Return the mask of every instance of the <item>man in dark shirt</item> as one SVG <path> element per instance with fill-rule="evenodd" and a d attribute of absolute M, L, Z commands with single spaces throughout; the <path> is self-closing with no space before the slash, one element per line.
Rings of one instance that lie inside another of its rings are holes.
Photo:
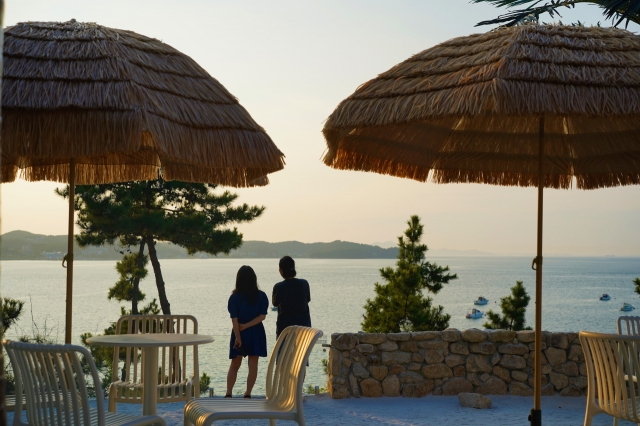
<path fill-rule="evenodd" d="M 284 280 L 278 283 L 273 287 L 272 300 L 272 304 L 278 308 L 277 327 L 277 337 L 287 326 L 297 325 L 311 327 L 311 321 L 308 303 L 310 302 L 310 290 L 309 283 L 303 279 L 296 278 L 295 262 L 290 256 L 286 256 L 280 259 L 279 266 L 279 271 Z"/>

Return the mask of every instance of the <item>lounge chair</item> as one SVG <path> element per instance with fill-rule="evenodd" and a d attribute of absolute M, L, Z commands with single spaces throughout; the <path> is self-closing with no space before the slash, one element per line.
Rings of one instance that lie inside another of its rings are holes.
<path fill-rule="evenodd" d="M 307 361 L 314 344 L 323 333 L 319 330 L 300 326 L 291 326 L 282 331 L 271 354 L 267 372 L 266 399 L 223 398 L 217 399 L 202 399 L 190 401 L 185 405 L 184 414 L 184 425 L 209 426 L 216 420 L 229 419 L 269 419 L 271 426 L 275 425 L 277 419 L 286 420 L 294 420 L 301 426 L 305 425 L 302 390 Z"/>
<path fill-rule="evenodd" d="M 95 363 L 89 351 L 83 347 L 71 345 L 46 345 L 4 341 L 3 344 L 8 354 L 14 370 L 17 395 L 23 391 L 26 397 L 26 410 L 28 423 L 21 422 L 22 398 L 16 398 L 14 425 L 29 426 L 119 426 L 166 425 L 165 420 L 157 416 L 140 416 L 117 414 L 105 412 L 104 405 L 104 396 Z M 89 387 L 85 379 L 85 374 L 79 355 L 84 357 L 86 367 L 93 383 L 97 409 L 89 408 Z"/>

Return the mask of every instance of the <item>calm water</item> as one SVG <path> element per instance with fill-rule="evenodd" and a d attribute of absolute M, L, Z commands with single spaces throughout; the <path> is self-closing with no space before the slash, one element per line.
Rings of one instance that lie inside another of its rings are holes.
<path fill-rule="evenodd" d="M 615 333 L 615 319 L 621 314 L 618 309 L 624 300 L 640 307 L 632 280 L 640 274 L 640 258 L 565 258 L 547 257 L 544 265 L 543 328 L 556 331 L 590 330 Z M 275 259 L 207 259 L 203 260 L 161 260 L 168 298 L 173 313 L 188 313 L 197 316 L 201 333 L 217 336 L 214 343 L 200 347 L 200 371 L 211 374 L 216 395 L 224 393 L 226 372 L 228 367 L 228 344 L 230 325 L 226 305 L 238 268 L 245 263 L 255 268 L 261 288 L 270 296 L 273 284 L 280 280 Z M 365 300 L 373 295 L 373 284 L 379 280 L 378 268 L 395 264 L 393 260 L 331 260 L 301 259 L 297 261 L 298 276 L 308 279 L 311 285 L 312 299 L 310 306 L 313 325 L 323 330 L 328 340 L 332 332 L 359 331 Z M 533 297 L 536 273 L 530 269 L 531 259 L 519 257 L 442 257 L 428 259 L 449 267 L 460 277 L 435 296 L 435 302 L 444 306 L 446 312 L 452 315 L 451 326 L 462 329 L 473 327 L 481 328 L 483 320 L 467 320 L 464 315 L 474 299 L 481 295 L 491 301 L 487 308 L 498 307 L 494 302 L 507 294 L 517 280 L 522 280 Z M 10 331 L 8 337 L 31 332 L 33 320 L 42 329 L 46 325 L 61 342 L 64 337 L 64 305 L 65 271 L 57 261 L 1 261 L 2 295 L 26 300 L 25 313 L 16 327 Z M 114 261 L 80 261 L 75 263 L 73 335 L 78 336 L 84 332 L 100 333 L 119 315 L 119 303 L 106 300 L 107 289 L 117 280 Z M 311 357 L 306 384 L 325 386 L 326 380 L 320 362 L 328 353 L 318 344 Z M 148 277 L 140 286 L 149 300 L 157 294 L 151 270 Z M 265 323 L 269 345 L 275 342 L 275 313 L 270 312 Z M 260 365 L 260 374 L 254 393 L 263 394 L 266 359 Z M 243 368 L 234 392 L 243 392 L 245 370 Z M 597 297 L 605 291 L 612 296 L 611 302 L 600 302 Z M 529 326 L 533 323 L 534 304 L 532 300 L 527 319 Z"/>

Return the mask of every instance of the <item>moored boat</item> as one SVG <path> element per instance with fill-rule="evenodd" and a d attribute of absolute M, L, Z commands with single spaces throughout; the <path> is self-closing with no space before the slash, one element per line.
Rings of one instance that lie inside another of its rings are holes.
<path fill-rule="evenodd" d="M 475 308 L 470 308 L 472 309 L 469 309 L 466 315 L 466 318 L 471 319 L 478 319 L 483 317 L 484 315 L 485 314 L 481 311 Z"/>
<path fill-rule="evenodd" d="M 609 301 L 611 299 L 609 295 L 605 293 L 601 295 L 599 299 L 602 301 Z"/>
<path fill-rule="evenodd" d="M 477 305 L 486 305 L 489 301 L 485 298 L 483 296 L 479 296 L 477 300 L 474 301 L 474 304 Z"/>
<path fill-rule="evenodd" d="M 631 311 L 636 308 L 625 302 L 624 302 L 622 306 L 618 309 L 621 311 Z"/>

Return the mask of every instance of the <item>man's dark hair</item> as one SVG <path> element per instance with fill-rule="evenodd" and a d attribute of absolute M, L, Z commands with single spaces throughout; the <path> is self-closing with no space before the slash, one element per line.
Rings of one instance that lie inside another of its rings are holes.
<path fill-rule="evenodd" d="M 289 256 L 285 256 L 280 259 L 279 263 L 279 267 L 282 272 L 282 274 L 285 279 L 292 278 L 296 276 L 295 263 L 293 259 Z"/>
<path fill-rule="evenodd" d="M 238 271 L 236 279 L 236 285 L 233 293 L 237 293 L 246 299 L 249 305 L 253 305 L 258 299 L 259 289 L 257 282 L 257 277 L 253 269 L 249 266 L 243 265 Z"/>

